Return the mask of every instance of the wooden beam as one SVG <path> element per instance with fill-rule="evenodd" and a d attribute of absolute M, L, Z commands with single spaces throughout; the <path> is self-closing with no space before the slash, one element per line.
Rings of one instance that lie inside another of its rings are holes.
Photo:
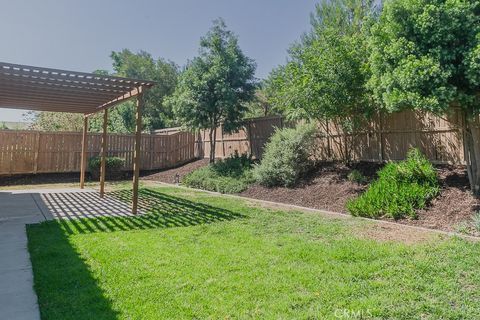
<path fill-rule="evenodd" d="M 140 88 L 135 88 L 135 89 L 104 104 L 98 107 L 96 111 L 94 113 L 90 114 L 89 115 L 89 116 L 95 113 L 109 108 L 115 105 L 126 101 L 134 97 L 139 95 L 143 91 L 143 87 L 138 87 Z M 142 105 L 143 103 L 143 96 L 142 98 Z M 137 103 L 138 105 L 138 101 L 137 99 Z"/>
<path fill-rule="evenodd" d="M 82 141 L 81 162 L 80 185 L 80 189 L 84 189 L 85 179 L 85 175 L 87 160 L 87 142 L 88 122 L 88 117 L 84 116 L 83 128 Z"/>
<path fill-rule="evenodd" d="M 68 83 L 74 85 L 83 85 L 96 87 L 101 88 L 116 89 L 125 91 L 130 90 L 135 87 L 135 83 L 118 82 L 120 81 L 102 80 L 98 75 L 96 80 L 92 77 L 79 77 L 74 75 L 62 74 L 58 73 L 36 72 L 14 69 L 5 69 L 1 68 L 0 71 L 0 75 L 8 77 L 18 77 L 27 79 L 31 79 L 35 81 L 48 81 L 62 83 Z"/>
<path fill-rule="evenodd" d="M 105 190 L 105 186 L 106 164 L 107 142 L 107 131 L 108 113 L 108 109 L 104 109 L 103 126 L 102 142 L 101 151 L 101 158 L 100 179 L 100 197 L 103 198 L 104 196 Z"/>
<path fill-rule="evenodd" d="M 143 95 L 143 88 L 139 86 L 138 91 L 136 105 L 136 119 L 135 140 L 134 153 L 133 176 L 133 184 L 132 209 L 132 213 L 136 215 L 138 212 L 138 193 L 139 183 L 140 161 L 140 149 L 141 143 L 142 121 Z"/>
<path fill-rule="evenodd" d="M 24 85 L 31 86 L 41 89 L 50 89 L 54 88 L 59 89 L 71 91 L 76 91 L 84 93 L 86 92 L 95 93 L 116 94 L 127 91 L 129 90 L 115 90 L 103 88 L 94 88 L 82 86 L 66 83 L 59 83 L 53 82 L 43 81 L 36 79 L 27 78 L 19 77 L 6 77 L 0 74 L 0 83 L 3 87 L 4 84 L 20 85 Z"/>
<path fill-rule="evenodd" d="M 34 75 L 50 75 L 54 77 L 62 76 L 66 76 L 71 78 L 75 78 L 84 80 L 101 82 L 109 84 L 113 82 L 115 84 L 137 86 L 141 85 L 148 87 L 152 86 L 155 82 L 148 80 L 136 79 L 113 76 L 82 72 L 57 69 L 15 64 L 0 62 L 0 71 L 7 72 L 13 72 L 13 73 L 21 71 L 26 73 Z"/>

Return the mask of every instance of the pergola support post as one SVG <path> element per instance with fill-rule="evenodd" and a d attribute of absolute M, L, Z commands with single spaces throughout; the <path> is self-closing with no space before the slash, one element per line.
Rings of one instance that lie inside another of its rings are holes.
<path fill-rule="evenodd" d="M 80 188 L 84 190 L 85 180 L 85 175 L 87 159 L 87 142 L 88 122 L 88 117 L 84 116 L 83 128 L 82 139 L 81 163 L 80 182 Z"/>
<path fill-rule="evenodd" d="M 103 124 L 102 144 L 101 149 L 101 157 L 100 178 L 100 197 L 103 198 L 105 193 L 105 184 L 106 168 L 106 164 L 107 142 L 107 133 L 108 113 L 108 109 L 104 109 Z"/>
<path fill-rule="evenodd" d="M 140 162 L 141 139 L 142 125 L 142 120 L 143 98 L 143 88 L 139 86 L 139 93 L 136 100 L 136 117 L 135 140 L 134 158 L 133 167 L 133 185 L 132 208 L 132 213 L 136 215 L 138 212 L 138 194 L 139 184 Z"/>

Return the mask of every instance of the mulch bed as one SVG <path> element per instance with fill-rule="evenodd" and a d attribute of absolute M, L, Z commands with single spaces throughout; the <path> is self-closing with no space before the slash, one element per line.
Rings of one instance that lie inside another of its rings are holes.
<path fill-rule="evenodd" d="M 318 209 L 346 213 L 345 206 L 348 199 L 355 197 L 367 187 L 347 180 L 348 173 L 353 169 L 357 169 L 369 179 L 373 179 L 380 165 L 371 163 L 360 163 L 350 168 L 344 165 L 334 164 L 326 164 L 308 175 L 308 178 L 300 183 L 294 188 L 277 187 L 273 188 L 269 188 L 256 184 L 251 186 L 239 195 L 253 198 L 296 205 Z"/>
<path fill-rule="evenodd" d="M 348 181 L 347 174 L 353 169 L 359 170 L 370 180 L 375 179 L 375 173 L 381 165 L 370 163 L 360 163 L 352 167 L 336 164 L 328 164 L 321 167 L 311 174 L 309 179 L 300 183 L 297 187 L 291 189 L 282 187 L 268 188 L 255 184 L 241 194 L 243 196 L 259 199 L 296 205 L 337 212 L 346 213 L 345 205 L 348 199 L 355 197 L 366 189 L 366 185 L 361 185 Z M 398 223 L 420 226 L 448 231 L 456 231 L 460 224 L 470 222 L 473 214 L 476 210 L 480 210 L 480 201 L 471 194 L 467 174 L 464 167 L 448 166 L 437 166 L 441 188 L 441 193 L 431 204 L 427 209 L 418 211 L 418 219 L 414 220 L 406 219 L 397 220 Z"/>
<path fill-rule="evenodd" d="M 376 178 L 376 172 L 381 168 L 381 164 L 363 162 L 349 166 L 332 163 L 326 163 L 316 169 L 305 179 L 294 188 L 277 187 L 269 188 L 256 184 L 252 185 L 239 195 L 246 197 L 331 211 L 348 214 L 344 206 L 348 199 L 356 197 L 366 189 L 367 185 L 358 184 L 347 179 L 348 173 L 353 169 L 357 169 L 370 181 Z M 476 210 L 480 210 L 480 200 L 471 195 L 466 171 L 463 166 L 437 166 L 441 189 L 441 193 L 426 210 L 419 210 L 417 220 L 403 219 L 395 221 L 399 223 L 420 226 L 448 231 L 456 231 L 461 224 L 471 222 L 471 217 Z M 198 168 L 208 165 L 208 159 L 202 159 L 180 167 L 146 175 L 141 179 L 173 183 L 177 173 L 181 177 Z"/>
<path fill-rule="evenodd" d="M 175 183 L 175 177 L 177 173 L 181 180 L 185 175 L 201 167 L 208 165 L 210 159 L 202 159 L 195 161 L 191 162 L 179 167 L 161 171 L 144 173 L 142 180 L 147 180 L 158 181 L 166 183 Z"/>

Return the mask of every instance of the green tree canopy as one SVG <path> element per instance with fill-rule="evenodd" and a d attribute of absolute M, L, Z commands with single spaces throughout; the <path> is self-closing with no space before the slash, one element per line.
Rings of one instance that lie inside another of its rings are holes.
<path fill-rule="evenodd" d="M 452 0 L 398 0 L 387 2 L 378 23 L 372 28 L 371 47 L 371 59 L 372 77 L 369 84 L 374 93 L 377 103 L 389 111 L 396 111 L 404 109 L 418 109 L 441 113 L 446 112 L 453 102 L 459 104 L 470 113 L 478 113 L 480 109 L 478 94 L 480 86 L 480 2 L 473 0 L 456 1 Z"/>
<path fill-rule="evenodd" d="M 293 45 L 290 50 L 290 58 L 287 64 L 276 69 L 272 72 L 267 80 L 267 84 L 270 101 L 275 107 L 282 109 L 287 116 L 292 119 L 304 118 L 311 119 L 338 119 L 346 121 L 356 117 L 363 117 L 370 114 L 373 108 L 369 100 L 369 95 L 365 85 L 368 78 L 367 32 L 369 24 L 376 11 L 372 0 L 325 0 L 316 5 L 316 9 L 311 18 L 312 30 L 303 36 L 300 42 Z"/>
<path fill-rule="evenodd" d="M 144 129 L 151 130 L 163 128 L 175 125 L 175 121 L 172 109 L 168 105 L 164 103 L 165 98 L 173 93 L 176 87 L 179 70 L 178 66 L 174 63 L 160 58 L 155 60 L 149 53 L 142 51 L 136 54 L 127 49 L 117 52 L 112 52 L 111 56 L 113 63 L 114 75 L 155 81 L 156 85 L 145 93 L 144 98 L 144 106 L 143 117 Z M 119 109 L 126 127 L 130 132 L 134 132 L 135 122 L 133 102 L 127 102 L 124 107 Z"/>
<path fill-rule="evenodd" d="M 429 111 L 438 114 L 448 114 L 451 106 L 461 107 L 465 112 L 467 123 L 468 158 L 470 162 L 468 171 L 473 191 L 478 194 L 480 187 L 480 132 L 478 128 L 477 119 L 480 112 L 480 2 L 476 0 L 394 0 L 386 3 L 378 23 L 372 29 L 372 36 L 370 42 L 371 53 L 370 60 L 372 75 L 369 85 L 373 92 L 377 103 L 385 110 L 392 112 L 407 109 Z"/>
<path fill-rule="evenodd" d="M 211 145 L 210 161 L 213 162 L 215 158 L 215 139 L 216 129 L 223 121 L 223 129 L 227 132 L 231 132 L 239 128 L 242 119 L 246 111 L 246 103 L 252 99 L 255 91 L 255 81 L 254 74 L 256 66 L 254 62 L 244 54 L 239 46 L 237 37 L 227 29 L 223 19 L 218 19 L 205 37 L 201 37 L 199 55 L 189 62 L 180 77 L 177 89 L 169 101 L 169 105 L 172 105 L 180 123 L 191 130 L 202 129 L 209 129 Z"/>

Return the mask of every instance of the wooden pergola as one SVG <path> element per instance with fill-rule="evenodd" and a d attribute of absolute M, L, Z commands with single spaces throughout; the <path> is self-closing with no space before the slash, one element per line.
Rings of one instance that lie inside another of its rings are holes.
<path fill-rule="evenodd" d="M 13 64 L 0 62 L 0 108 L 11 108 L 41 111 L 77 113 L 84 113 L 80 177 L 80 188 L 84 188 L 87 157 L 87 143 L 88 117 L 99 112 L 103 112 L 103 130 L 101 152 L 100 197 L 104 197 L 105 191 L 105 177 L 107 145 L 107 131 L 108 109 L 131 98 L 136 98 L 136 120 L 133 175 L 133 188 L 132 213 L 137 214 L 138 210 L 138 194 L 140 163 L 140 153 L 142 122 L 143 93 L 156 84 L 151 81 L 101 75 L 97 74 L 70 71 Z"/>

